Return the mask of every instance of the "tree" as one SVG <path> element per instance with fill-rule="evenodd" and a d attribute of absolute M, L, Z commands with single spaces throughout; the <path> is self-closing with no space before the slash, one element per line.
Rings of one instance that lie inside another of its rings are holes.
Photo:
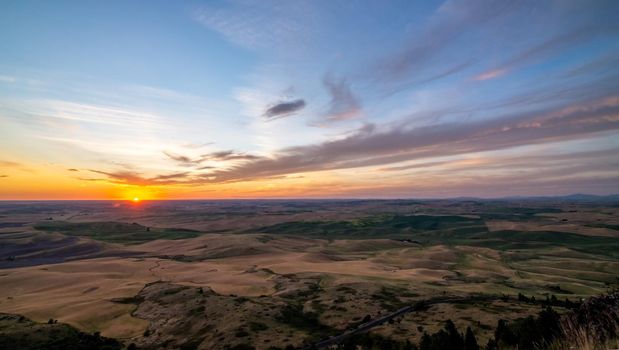
<path fill-rule="evenodd" d="M 428 350 L 432 349 L 432 339 L 425 331 L 421 338 L 419 345 L 420 350 Z"/>
<path fill-rule="evenodd" d="M 535 318 L 532 315 L 522 320 L 518 320 L 514 325 L 518 340 L 518 349 L 534 349 L 534 344 L 538 343 L 541 338 L 541 335 L 537 326 Z"/>
<path fill-rule="evenodd" d="M 464 349 L 464 340 L 461 335 L 457 330 L 454 323 L 450 320 L 447 320 L 444 328 L 431 335 L 424 332 L 419 345 L 420 350 L 438 350 L 447 349 L 460 350 Z"/>
<path fill-rule="evenodd" d="M 415 347 L 408 339 L 402 349 L 403 350 L 414 350 L 416 349 L 416 345 Z"/>
<path fill-rule="evenodd" d="M 496 350 L 497 348 L 497 344 L 495 340 L 493 339 L 489 339 L 487 344 L 485 348 L 485 350 Z"/>
<path fill-rule="evenodd" d="M 517 339 L 515 335 L 511 329 L 510 329 L 506 320 L 500 319 L 495 330 L 495 340 L 497 344 L 516 345 L 517 343 Z"/>
<path fill-rule="evenodd" d="M 541 337 L 546 341 L 550 341 L 560 333 L 560 315 L 551 308 L 549 307 L 539 313 L 536 322 L 536 327 L 539 332 Z"/>
<path fill-rule="evenodd" d="M 458 331 L 455 325 L 451 320 L 446 320 L 445 330 L 448 335 L 447 345 L 449 349 L 462 349 L 464 345 L 464 341 L 461 334 Z"/>
<path fill-rule="evenodd" d="M 467 350 L 479 350 L 479 346 L 477 342 L 476 338 L 473 332 L 470 327 L 467 327 L 464 340 L 464 349 Z"/>

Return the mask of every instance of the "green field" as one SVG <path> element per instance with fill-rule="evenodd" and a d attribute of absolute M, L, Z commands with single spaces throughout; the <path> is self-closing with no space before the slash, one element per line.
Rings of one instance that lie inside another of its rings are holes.
<path fill-rule="evenodd" d="M 188 229 L 162 228 L 153 228 L 134 223 L 106 222 L 92 222 L 76 223 L 60 221 L 50 221 L 36 224 L 34 228 L 41 231 L 54 232 L 58 232 L 70 236 L 80 236 L 111 243 L 132 244 L 137 244 L 159 239 L 173 240 L 191 238 L 199 236 L 201 232 Z"/>

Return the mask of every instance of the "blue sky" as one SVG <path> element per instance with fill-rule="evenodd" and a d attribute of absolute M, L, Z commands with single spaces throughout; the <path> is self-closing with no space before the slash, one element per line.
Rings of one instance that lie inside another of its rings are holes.
<path fill-rule="evenodd" d="M 0 185 L 5 198 L 67 198 L 76 187 L 83 198 L 123 197 L 137 191 L 154 198 L 299 197 L 417 197 L 533 195 L 584 192 L 605 194 L 619 191 L 618 137 L 619 117 L 619 3 L 612 1 L 557 0 L 553 1 L 228 1 L 159 1 L 5 1 L 0 4 Z M 47 185 L 29 189 L 25 184 L 38 174 L 49 178 Z"/>

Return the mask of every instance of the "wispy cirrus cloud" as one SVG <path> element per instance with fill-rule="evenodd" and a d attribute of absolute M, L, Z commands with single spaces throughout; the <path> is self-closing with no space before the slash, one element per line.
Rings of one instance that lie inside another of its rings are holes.
<path fill-rule="evenodd" d="M 357 97 L 353 93 L 348 82 L 344 79 L 336 79 L 332 74 L 328 74 L 323 78 L 323 83 L 330 96 L 329 106 L 324 118 L 328 121 L 334 121 L 352 119 L 358 117 L 361 113 L 361 104 Z"/>
<path fill-rule="evenodd" d="M 164 151 L 163 150 L 163 154 L 167 156 L 169 159 L 173 160 L 183 166 L 191 166 L 199 164 L 205 160 L 206 159 L 200 158 L 191 158 L 190 156 L 182 155 L 170 152 Z"/>
<path fill-rule="evenodd" d="M 27 108 L 22 112 L 44 118 L 53 118 L 64 119 L 81 122 L 119 126 L 133 126 L 151 129 L 164 128 L 163 117 L 154 114 L 122 107 L 71 102 L 70 101 L 45 99 L 43 100 L 34 100 L 28 101 Z"/>
<path fill-rule="evenodd" d="M 151 177 L 146 177 L 139 173 L 133 171 L 125 170 L 111 172 L 91 169 L 88 171 L 98 174 L 103 175 L 107 178 L 80 178 L 80 180 L 89 181 L 106 181 L 119 184 L 125 184 L 141 186 L 155 186 L 170 185 L 186 183 L 190 183 L 190 175 L 188 172 L 170 173 L 172 174 L 159 175 Z"/>
<path fill-rule="evenodd" d="M 180 145 L 181 147 L 189 149 L 197 149 L 205 147 L 214 144 L 214 142 L 208 142 L 204 143 L 197 143 L 199 144 L 193 143 L 187 143 Z"/>
<path fill-rule="evenodd" d="M 475 54 L 473 50 L 469 52 L 458 50 L 459 54 L 453 54 L 459 39 L 479 35 L 479 31 L 483 29 L 489 23 L 498 21 L 514 14 L 514 12 L 532 5 L 532 3 L 513 1 L 504 1 L 498 2 L 481 0 L 469 1 L 449 0 L 442 4 L 430 18 L 421 32 L 413 36 L 404 44 L 404 48 L 385 57 L 371 72 L 377 82 L 392 85 L 395 91 L 408 88 L 412 85 L 432 81 L 458 73 L 468 67 Z"/>
<path fill-rule="evenodd" d="M 366 74 L 360 74 L 377 86 L 384 86 L 388 95 L 437 81 L 444 81 L 450 78 L 457 79 L 459 74 L 472 75 L 472 81 L 485 81 L 499 78 L 525 67 L 561 57 L 571 50 L 576 50 L 596 40 L 604 39 L 609 40 L 619 33 L 619 26 L 611 14 L 619 12 L 619 4 L 611 1 L 588 2 L 580 1 L 551 3 L 535 1 L 496 1 L 479 0 L 471 1 L 449 0 L 444 2 L 408 40 L 402 43 L 402 49 L 386 54 Z M 517 30 L 524 19 L 528 22 L 528 30 Z M 465 43 L 476 43 L 472 47 Z"/>
<path fill-rule="evenodd" d="M 0 167 L 5 167 L 9 168 L 14 167 L 20 167 L 23 165 L 20 163 L 12 161 L 0 160 Z"/>
<path fill-rule="evenodd" d="M 266 50 L 283 49 L 286 44 L 297 44 L 287 46 L 293 48 L 308 40 L 312 35 L 309 24 L 312 20 L 314 6 L 311 2 L 301 1 L 293 3 L 283 2 L 268 2 L 253 0 L 225 1 L 222 6 L 203 6 L 195 11 L 193 18 L 207 27 L 218 32 L 232 42 L 246 48 Z"/>
<path fill-rule="evenodd" d="M 17 79 L 15 77 L 4 75 L 0 75 L 0 82 L 8 83 L 12 83 L 16 82 Z"/>
<path fill-rule="evenodd" d="M 201 156 L 203 160 L 225 161 L 240 160 L 256 160 L 262 158 L 262 157 L 255 155 L 245 153 L 237 152 L 233 150 L 228 150 L 224 151 L 220 151 L 208 153 Z"/>
<path fill-rule="evenodd" d="M 485 72 L 481 73 L 474 78 L 476 80 L 485 80 L 497 78 L 519 67 L 529 64 L 541 61 L 546 58 L 559 55 L 563 52 L 580 44 L 593 40 L 599 36 L 619 34 L 619 23 L 603 25 L 594 25 L 590 23 L 585 23 L 567 32 L 558 34 L 524 49 L 523 51 L 518 52 L 501 64 Z"/>
<path fill-rule="evenodd" d="M 507 69 L 503 68 L 497 68 L 492 70 L 484 72 L 479 74 L 473 78 L 474 80 L 481 81 L 493 79 L 502 76 L 506 73 L 507 73 Z"/>
<path fill-rule="evenodd" d="M 239 152 L 232 150 L 225 150 L 223 151 L 216 151 L 207 153 L 194 157 L 189 156 L 166 151 L 162 152 L 166 157 L 185 167 L 197 167 L 197 170 L 203 170 L 217 168 L 213 165 L 202 166 L 201 164 L 207 161 L 214 162 L 247 161 L 260 159 L 261 157 L 256 155 Z"/>

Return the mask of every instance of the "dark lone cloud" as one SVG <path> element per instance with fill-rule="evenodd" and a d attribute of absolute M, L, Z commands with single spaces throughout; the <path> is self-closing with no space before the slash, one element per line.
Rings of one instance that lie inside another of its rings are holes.
<path fill-rule="evenodd" d="M 80 170 L 73 168 L 68 168 L 67 171 L 73 172 L 77 172 Z"/>
<path fill-rule="evenodd" d="M 281 102 L 270 107 L 264 112 L 264 116 L 269 119 L 276 119 L 286 117 L 291 115 L 303 109 L 307 105 L 303 99 L 297 99 L 297 100 L 286 102 Z"/>
<path fill-rule="evenodd" d="M 2 174 L 1 176 L 0 174 L 0 178 L 6 178 L 10 176 Z"/>

